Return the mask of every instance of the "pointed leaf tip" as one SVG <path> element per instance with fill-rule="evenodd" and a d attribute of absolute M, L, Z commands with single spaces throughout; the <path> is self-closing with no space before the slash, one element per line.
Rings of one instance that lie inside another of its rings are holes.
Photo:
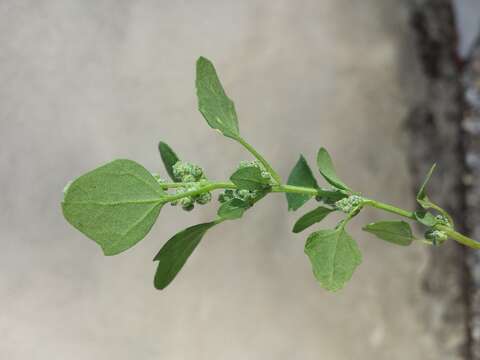
<path fill-rule="evenodd" d="M 217 223 L 216 221 L 191 226 L 176 234 L 168 240 L 155 257 L 154 261 L 159 261 L 154 280 L 154 284 L 157 289 L 162 290 L 168 286 L 185 264 L 192 253 L 200 242 L 207 231 Z"/>
<path fill-rule="evenodd" d="M 327 182 L 336 188 L 344 190 L 351 190 L 344 182 L 340 180 L 336 173 L 332 160 L 330 155 L 326 149 L 322 147 L 319 150 L 317 156 L 317 164 L 320 172 Z"/>
<path fill-rule="evenodd" d="M 425 209 L 426 209 L 430 208 L 432 204 L 431 203 L 426 193 L 426 187 L 431 178 L 432 175 L 436 167 L 436 163 L 434 163 L 429 170 L 417 194 L 416 199 L 419 204 Z"/>
<path fill-rule="evenodd" d="M 290 173 L 287 181 L 287 185 L 309 187 L 314 188 L 318 188 L 317 182 L 313 174 L 311 169 L 303 155 L 300 155 L 299 159 Z M 302 194 L 286 193 L 286 197 L 289 211 L 295 211 L 298 209 L 311 199 L 312 195 Z"/>
<path fill-rule="evenodd" d="M 224 136 L 235 139 L 239 139 L 239 130 L 237 116 L 233 101 L 227 96 L 225 92 L 212 62 L 204 57 L 199 57 L 196 64 L 196 85 L 199 111 L 200 111 L 211 128 L 219 130 Z"/>
<path fill-rule="evenodd" d="M 173 170 L 173 166 L 179 161 L 179 157 L 177 155 L 171 148 L 168 144 L 162 141 L 160 141 L 158 147 L 161 158 L 165 168 L 168 174 L 173 181 L 177 182 L 181 181 L 181 179 L 177 179 L 174 174 Z"/>

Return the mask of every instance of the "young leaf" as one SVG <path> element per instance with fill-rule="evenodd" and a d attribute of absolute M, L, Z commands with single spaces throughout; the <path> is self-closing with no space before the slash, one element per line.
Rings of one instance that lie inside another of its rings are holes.
<path fill-rule="evenodd" d="M 258 167 L 252 166 L 247 166 L 249 167 L 244 167 L 237 170 L 231 175 L 230 180 L 237 186 L 241 189 L 252 190 L 260 190 L 264 189 L 269 186 L 269 179 L 262 176 L 262 171 Z"/>
<path fill-rule="evenodd" d="M 363 227 L 363 230 L 373 234 L 379 238 L 386 241 L 399 245 L 406 246 L 410 245 L 414 239 L 411 228 L 409 224 L 403 221 L 381 221 L 379 222 L 371 223 Z"/>
<path fill-rule="evenodd" d="M 336 173 L 333 165 L 332 160 L 329 154 L 325 148 L 320 148 L 320 149 L 317 155 L 317 164 L 320 172 L 327 182 L 336 188 L 346 190 L 350 190 L 348 186 L 339 179 Z"/>
<path fill-rule="evenodd" d="M 153 261 L 159 261 L 154 280 L 154 284 L 156 288 L 161 290 L 167 287 L 184 265 L 191 254 L 199 243 L 206 232 L 217 223 L 215 222 L 209 222 L 192 226 L 178 233 L 168 240 L 155 257 Z"/>
<path fill-rule="evenodd" d="M 236 198 L 235 198 L 226 202 L 221 205 L 218 211 L 218 216 L 223 219 L 232 220 L 237 219 L 242 217 L 244 212 L 248 209 L 251 205 L 246 202 Z"/>
<path fill-rule="evenodd" d="M 290 174 L 287 181 L 288 185 L 308 187 L 314 188 L 318 188 L 317 182 L 305 158 L 301 154 L 300 157 Z M 287 202 L 289 211 L 295 211 L 305 204 L 313 196 L 306 194 L 300 194 L 286 193 Z"/>
<path fill-rule="evenodd" d="M 321 221 L 329 214 L 336 210 L 322 206 L 320 206 L 315 209 L 305 214 L 299 219 L 297 221 L 294 226 L 292 231 L 295 233 L 299 233 L 312 225 Z"/>
<path fill-rule="evenodd" d="M 309 236 L 305 245 L 305 252 L 308 256 L 312 264 L 314 275 L 322 287 L 331 291 L 336 291 L 342 288 L 346 282 L 350 279 L 355 269 L 362 262 L 362 256 L 357 244 L 344 229 L 342 226 L 332 230 L 321 230 L 313 233 Z"/>
<path fill-rule="evenodd" d="M 161 141 L 158 146 L 161 158 L 168 174 L 173 181 L 177 182 L 181 181 L 181 179 L 177 179 L 174 175 L 173 171 L 173 167 L 179 160 L 179 159 L 175 152 L 171 149 L 169 145 L 164 142 Z"/>
<path fill-rule="evenodd" d="M 435 216 L 429 212 L 420 210 L 414 212 L 414 215 L 417 221 L 428 227 L 432 227 L 436 225 L 437 224 L 437 220 Z"/>
<path fill-rule="evenodd" d="M 237 117 L 234 104 L 226 95 L 213 65 L 208 59 L 201 57 L 197 60 L 196 69 L 196 85 L 198 101 L 198 108 L 211 128 L 219 130 L 225 136 L 235 139 L 239 139 L 239 130 Z"/>
<path fill-rule="evenodd" d="M 416 198 L 418 203 L 420 204 L 422 208 L 426 209 L 430 208 L 432 204 L 429 199 L 426 193 L 426 186 L 430 179 L 434 170 L 435 170 L 436 164 L 433 164 L 426 176 L 420 188 Z"/>
<path fill-rule="evenodd" d="M 163 204 L 164 192 L 156 180 L 144 167 L 130 160 L 115 160 L 84 175 L 75 180 L 67 189 L 62 205 L 63 214 L 69 223 L 101 246 L 105 255 L 115 255 L 131 247 L 146 236 L 156 220 Z"/>

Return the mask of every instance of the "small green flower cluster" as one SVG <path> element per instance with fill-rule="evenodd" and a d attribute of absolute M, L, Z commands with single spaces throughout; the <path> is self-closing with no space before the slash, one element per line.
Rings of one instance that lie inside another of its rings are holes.
<path fill-rule="evenodd" d="M 253 191 L 242 189 L 238 189 L 234 190 L 230 189 L 226 189 L 223 193 L 219 195 L 218 200 L 220 203 L 224 203 L 234 199 L 238 199 L 253 205 L 253 203 L 257 200 L 260 195 L 260 191 L 254 190 Z"/>
<path fill-rule="evenodd" d="M 275 182 L 273 178 L 270 173 L 269 173 L 261 162 L 257 160 L 248 161 L 246 160 L 241 160 L 238 166 L 238 170 L 239 169 L 247 167 L 254 167 L 258 168 L 261 172 L 262 177 L 269 180 L 269 182 L 272 186 Z"/>
<path fill-rule="evenodd" d="M 449 227 L 453 226 L 452 225 L 449 220 L 446 216 L 442 215 L 438 214 L 440 215 L 436 215 L 436 217 L 435 217 L 438 224 L 444 225 Z"/>
<path fill-rule="evenodd" d="M 262 196 L 263 192 L 258 190 L 254 190 L 238 189 L 234 190 L 230 189 L 226 189 L 223 193 L 219 195 L 218 200 L 220 203 L 224 203 L 234 199 L 238 199 L 253 205 L 258 198 Z M 261 162 L 257 160 L 247 161 L 245 160 L 240 162 L 237 169 L 248 167 L 255 167 L 260 169 L 263 178 L 268 179 L 271 184 L 274 184 L 274 180 L 270 174 L 265 168 Z"/>
<path fill-rule="evenodd" d="M 443 231 L 436 229 L 434 227 L 427 229 L 424 234 L 425 239 L 432 243 L 434 245 L 439 245 L 444 242 L 448 239 L 448 235 Z M 449 219 L 445 216 L 441 214 L 435 216 L 435 218 L 437 222 L 437 224 L 452 227 L 452 225 Z"/>
<path fill-rule="evenodd" d="M 161 176 L 157 173 L 151 173 L 151 174 L 157 181 L 157 182 L 161 184 L 161 183 L 165 183 L 166 181 L 165 179 L 161 178 Z"/>
<path fill-rule="evenodd" d="M 339 210 L 347 214 L 349 214 L 356 210 L 358 207 L 362 205 L 363 201 L 364 201 L 362 197 L 357 195 L 352 195 L 350 196 L 342 199 L 335 202 L 335 207 Z"/>
<path fill-rule="evenodd" d="M 431 241 L 433 245 L 438 245 L 442 243 L 448 239 L 448 235 L 445 232 L 431 228 L 426 231 L 424 236 L 426 237 L 424 238 Z"/>
<path fill-rule="evenodd" d="M 184 183 L 188 183 L 188 185 L 176 189 L 176 194 L 179 194 L 200 189 L 207 181 L 207 179 L 202 168 L 197 165 L 188 162 L 178 161 L 173 167 L 173 173 L 175 178 Z M 175 207 L 178 203 L 182 208 L 183 210 L 190 211 L 194 208 L 195 203 L 202 205 L 204 205 L 211 201 L 212 197 L 210 191 L 193 196 L 189 196 L 182 198 L 176 202 L 170 203 Z"/>

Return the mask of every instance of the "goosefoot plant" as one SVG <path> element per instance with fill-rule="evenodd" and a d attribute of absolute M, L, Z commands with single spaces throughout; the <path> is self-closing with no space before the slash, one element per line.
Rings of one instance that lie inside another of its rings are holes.
<path fill-rule="evenodd" d="M 435 166 L 431 168 L 416 198 L 419 205 L 418 211 L 409 211 L 368 198 L 354 191 L 337 176 L 329 153 L 322 147 L 317 153 L 317 165 L 320 173 L 329 185 L 327 189 L 319 186 L 305 158 L 301 155 L 290 174 L 286 185 L 266 159 L 240 135 L 236 112 L 232 101 L 226 95 L 212 63 L 201 56 L 196 63 L 196 85 L 199 109 L 210 127 L 241 144 L 253 155 L 254 160 L 241 162 L 228 181 L 220 182 L 209 180 L 200 166 L 181 160 L 166 143 L 160 141 L 159 152 L 171 181 L 167 181 L 131 160 L 115 160 L 81 176 L 66 187 L 62 204 L 63 214 L 69 223 L 101 246 L 105 255 L 116 255 L 130 248 L 143 239 L 152 227 L 165 203 L 176 205 L 189 212 L 197 205 L 204 205 L 212 200 L 211 191 L 224 190 L 218 197 L 219 205 L 216 219 L 189 227 L 170 238 L 154 258 L 158 265 L 153 284 L 158 289 L 164 289 L 175 277 L 209 229 L 225 221 L 239 219 L 262 198 L 271 193 L 285 193 L 289 211 L 296 211 L 308 201 L 314 198 L 321 205 L 300 217 L 293 227 L 293 232 L 298 233 L 318 223 L 333 212 L 341 212 L 345 216 L 334 228 L 314 231 L 307 238 L 304 250 L 311 262 L 314 275 L 323 288 L 333 291 L 341 289 L 362 261 L 362 255 L 356 242 L 346 231 L 347 224 L 365 207 L 372 207 L 417 222 L 426 227 L 424 238 L 417 240 L 430 245 L 440 245 L 450 238 L 472 248 L 480 248 L 479 243 L 455 231 L 453 219 L 446 211 L 431 201 L 426 194 L 426 186 Z M 362 229 L 381 239 L 394 244 L 406 246 L 416 240 L 408 223 L 401 220 L 386 220 L 368 224 Z"/>

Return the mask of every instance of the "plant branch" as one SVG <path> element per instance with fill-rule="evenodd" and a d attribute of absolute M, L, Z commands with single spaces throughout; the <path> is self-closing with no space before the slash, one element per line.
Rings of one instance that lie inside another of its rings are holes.
<path fill-rule="evenodd" d="M 217 189 L 239 189 L 236 185 L 231 182 L 208 182 L 203 186 L 194 190 L 167 196 L 163 198 L 164 202 L 172 202 L 188 196 L 194 196 Z M 313 188 L 289 185 L 275 185 L 271 187 L 271 192 L 278 193 L 285 193 L 304 194 L 312 196 L 321 196 L 325 197 L 332 196 L 339 191 L 333 190 L 329 190 L 321 188 Z M 366 198 L 362 204 L 391 213 L 416 221 L 417 220 L 413 212 L 399 208 L 395 206 L 374 200 Z M 451 238 L 460 243 L 473 248 L 480 249 L 480 243 L 462 234 L 447 226 L 438 224 L 435 228 L 446 233 Z M 174 183 L 161 183 L 160 185 L 165 188 L 174 188 L 185 187 L 197 183 L 187 183 L 178 182 Z"/>

